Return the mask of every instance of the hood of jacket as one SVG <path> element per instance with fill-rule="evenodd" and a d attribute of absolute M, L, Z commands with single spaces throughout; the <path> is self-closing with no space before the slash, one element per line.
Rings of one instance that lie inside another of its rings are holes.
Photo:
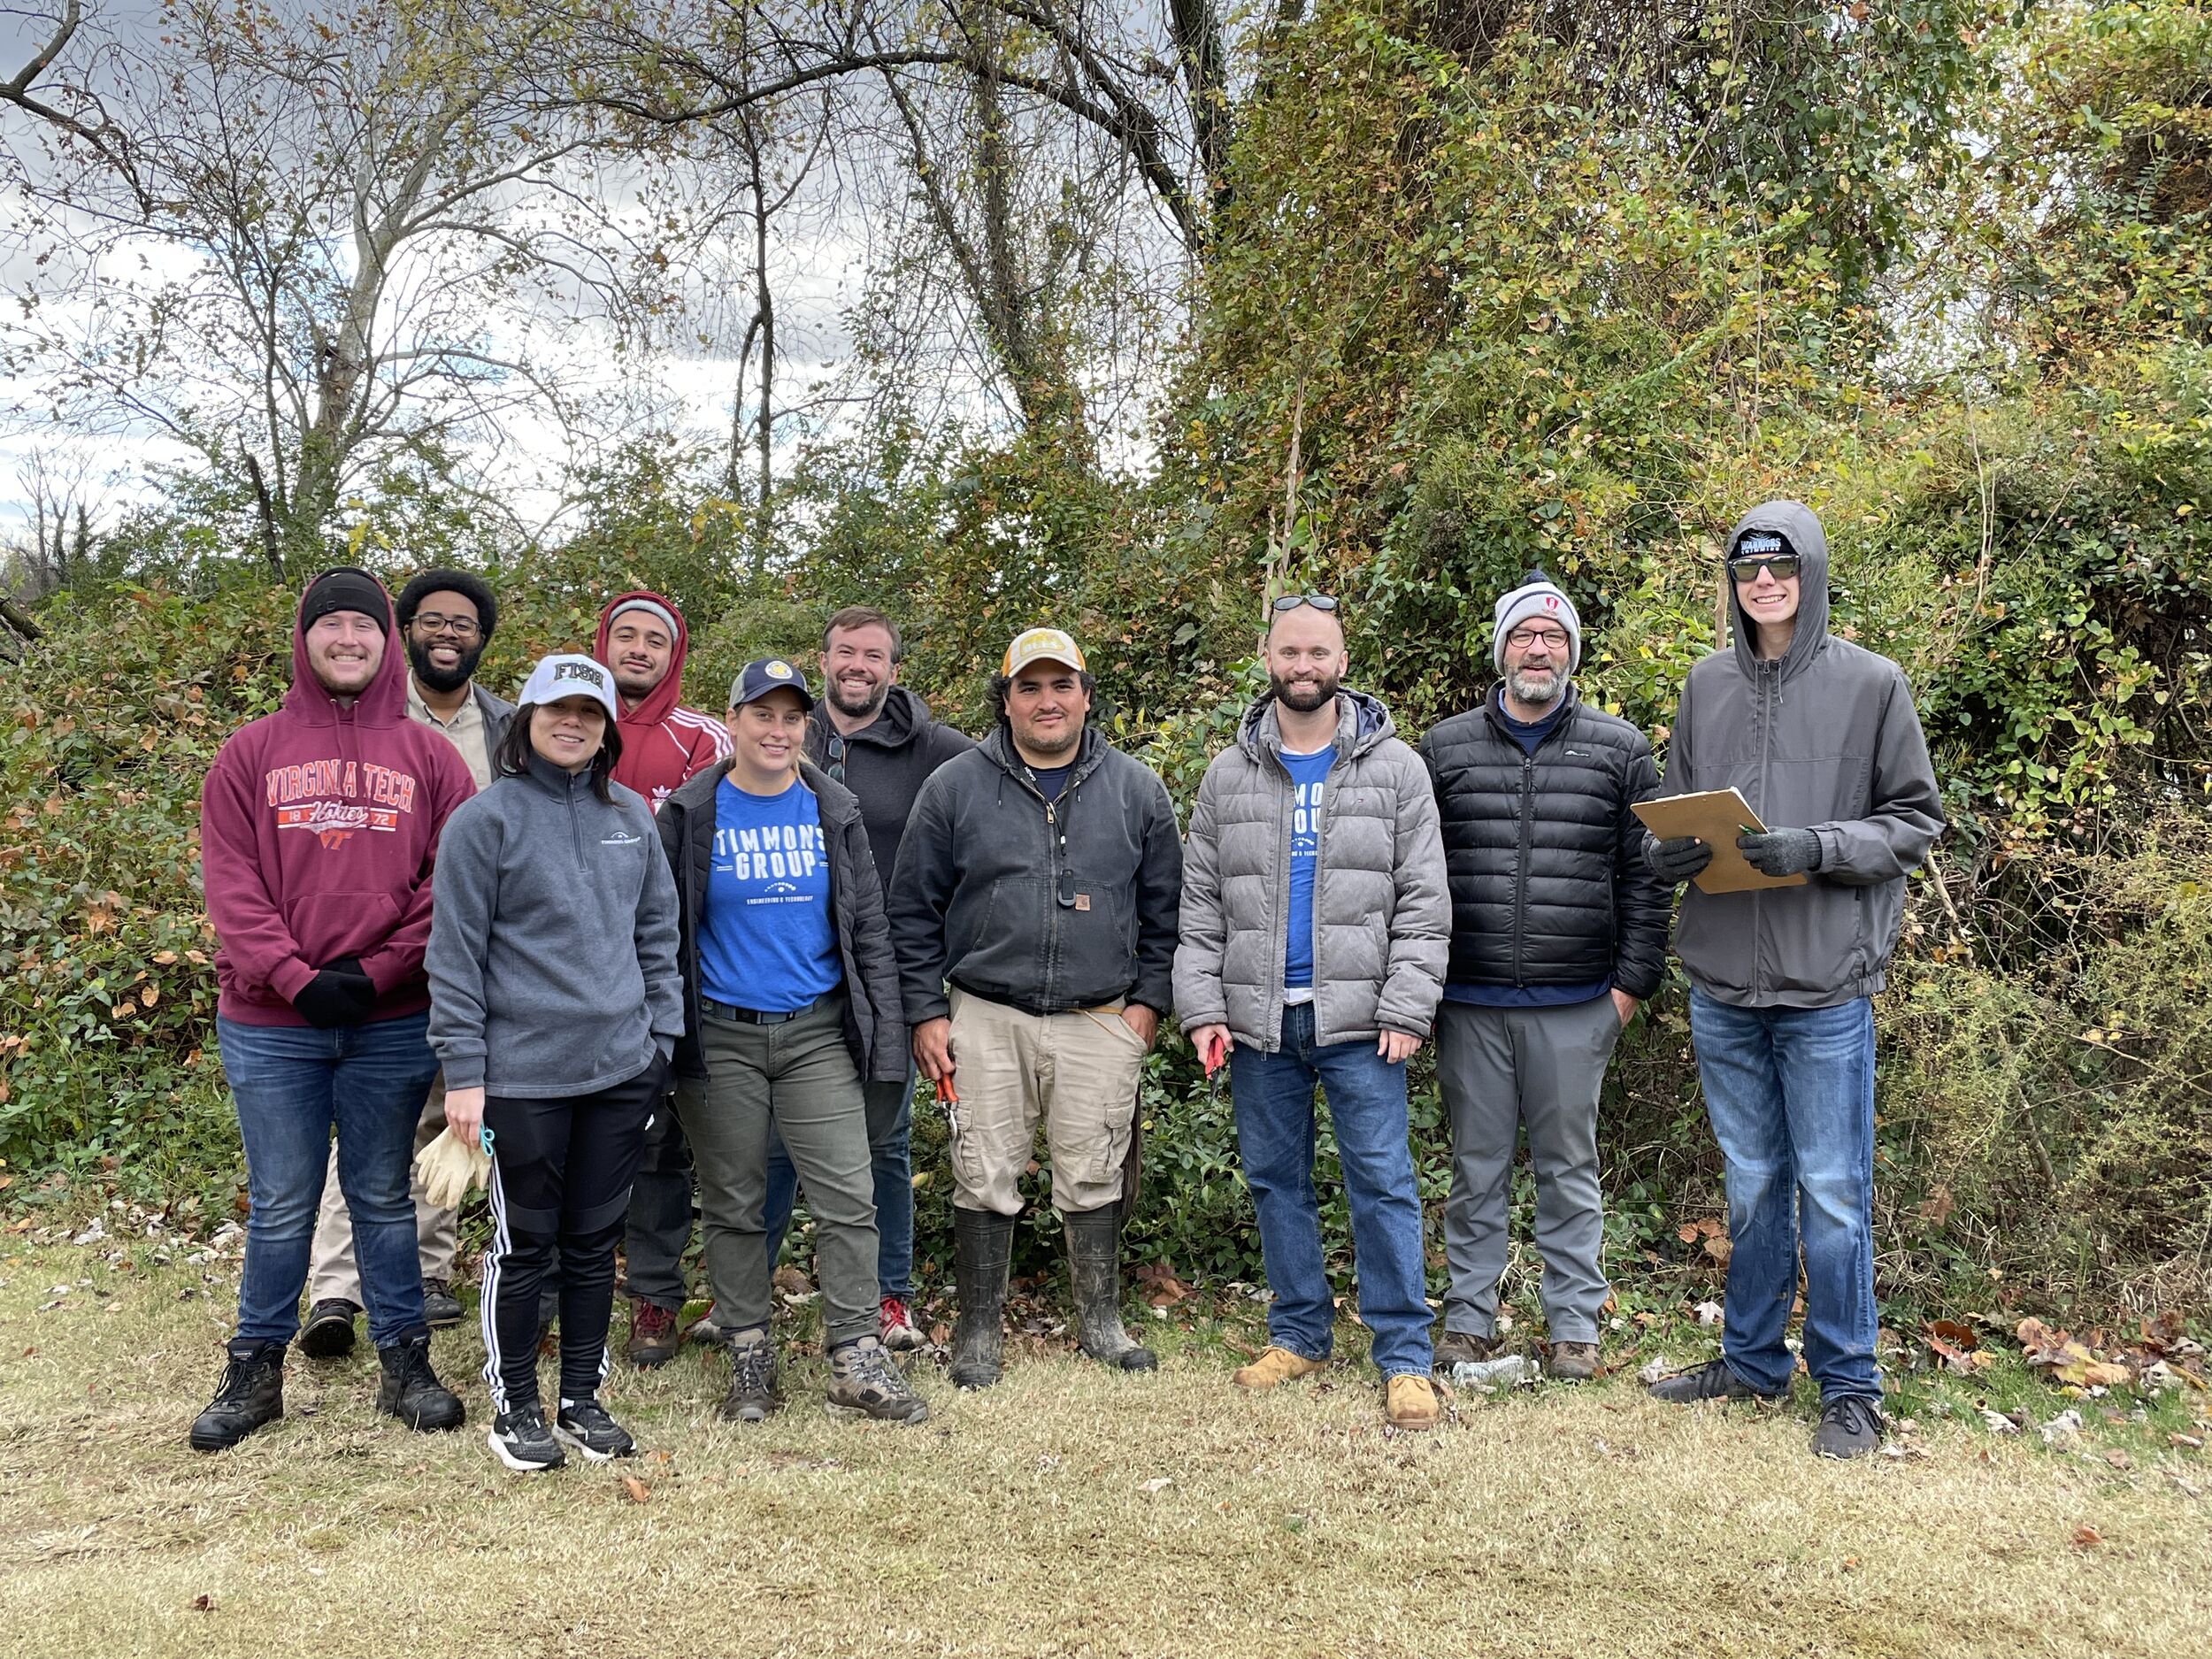
<path fill-rule="evenodd" d="M 1385 704 L 1370 694 L 1340 687 L 1337 695 L 1338 722 L 1333 743 L 1342 759 L 1348 760 L 1363 755 L 1394 733 L 1394 723 Z M 1276 695 L 1271 690 L 1253 701 L 1240 719 L 1237 743 L 1255 761 L 1281 748 Z"/>
<path fill-rule="evenodd" d="M 1001 772 L 1029 788 L 1025 774 L 1029 768 L 1015 747 L 1008 723 L 1002 718 L 977 746 Z M 1093 770 L 1107 746 L 1094 726 L 1085 724 L 1071 764 L 1071 783 L 1081 780 Z"/>
<path fill-rule="evenodd" d="M 1781 534 L 1801 559 L 1801 596 L 1793 638 L 1781 660 L 1780 674 L 1785 682 L 1795 676 L 1819 654 L 1828 640 L 1830 554 L 1824 532 L 1816 516 L 1801 503 L 1786 499 L 1765 502 L 1745 514 L 1730 534 L 1726 555 L 1732 558 L 1743 538 L 1754 530 Z M 1746 677 L 1756 674 L 1755 627 L 1743 613 L 1732 579 L 1727 579 L 1734 656 Z"/>
<path fill-rule="evenodd" d="M 355 699 L 351 716 L 357 726 L 391 726 L 405 720 L 408 660 L 395 623 L 389 594 L 379 581 L 379 590 L 385 593 L 387 613 L 384 651 L 380 665 L 367 687 Z M 302 619 L 309 591 L 303 588 L 295 611 L 292 681 L 281 704 L 286 715 L 311 726 L 334 726 L 338 719 L 338 703 L 316 677 L 310 664 Z"/>
<path fill-rule="evenodd" d="M 621 726 L 653 727 L 664 722 L 679 704 L 688 645 L 687 622 L 673 601 L 650 590 L 631 590 L 611 600 L 600 614 L 592 656 L 611 668 L 608 641 L 611 620 L 618 609 L 633 600 L 647 600 L 666 611 L 675 622 L 675 635 L 668 672 L 656 687 L 633 707 L 624 709 L 618 722 Z"/>

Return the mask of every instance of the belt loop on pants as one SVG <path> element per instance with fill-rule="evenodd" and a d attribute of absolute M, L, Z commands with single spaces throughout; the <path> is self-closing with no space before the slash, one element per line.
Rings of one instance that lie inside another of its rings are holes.
<path fill-rule="evenodd" d="M 719 1019 L 728 1023 L 770 1025 L 790 1022 L 822 1006 L 840 993 L 832 989 L 799 1009 L 786 1011 L 747 1009 L 718 1002 L 703 995 L 700 999 L 703 1016 Z"/>

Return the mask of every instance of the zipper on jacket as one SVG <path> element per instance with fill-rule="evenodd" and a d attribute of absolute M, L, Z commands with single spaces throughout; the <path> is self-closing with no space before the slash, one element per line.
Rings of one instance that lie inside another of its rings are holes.
<path fill-rule="evenodd" d="M 1532 851 L 1532 812 L 1534 755 L 1525 750 L 1522 755 L 1514 928 L 1514 982 L 1517 988 L 1525 988 L 1525 936 L 1528 893 L 1528 864 Z"/>
<path fill-rule="evenodd" d="M 1773 701 L 1779 685 L 1781 659 L 1777 658 L 1770 674 L 1763 664 L 1758 672 L 1760 695 L 1759 733 L 1760 755 L 1757 787 L 1758 798 L 1754 809 L 1763 823 L 1767 816 L 1768 772 L 1773 744 Z M 1753 963 L 1752 990 L 1755 996 L 1763 995 L 1764 939 L 1763 915 L 1763 889 L 1754 888 L 1753 895 L 1754 912 L 1752 921 Z"/>

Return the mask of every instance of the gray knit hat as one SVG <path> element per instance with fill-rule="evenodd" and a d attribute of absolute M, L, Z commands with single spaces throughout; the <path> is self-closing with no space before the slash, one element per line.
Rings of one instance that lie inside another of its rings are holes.
<path fill-rule="evenodd" d="M 1570 641 L 1570 674 L 1578 671 L 1582 649 L 1582 633 L 1578 611 L 1569 596 L 1540 569 L 1532 569 L 1525 575 L 1523 585 L 1503 595 L 1495 605 L 1493 642 L 1494 668 L 1502 674 L 1505 668 L 1503 656 L 1507 634 L 1524 621 L 1543 619 L 1556 623 L 1564 629 Z"/>

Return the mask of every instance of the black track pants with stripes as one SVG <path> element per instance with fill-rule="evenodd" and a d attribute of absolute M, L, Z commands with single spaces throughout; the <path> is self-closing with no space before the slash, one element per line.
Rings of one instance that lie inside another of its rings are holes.
<path fill-rule="evenodd" d="M 495 1410 L 503 1413 L 538 1402 L 539 1282 L 556 1261 L 559 1263 L 560 1397 L 574 1400 L 595 1393 L 607 1369 L 606 1341 L 613 1294 L 615 1248 L 620 1239 L 648 1124 L 657 1111 L 666 1111 L 667 1063 L 657 1059 L 639 1076 L 589 1094 L 556 1098 L 488 1097 L 483 1119 L 493 1136 L 489 1194 L 494 1236 L 483 1266 L 481 1310 L 487 1359 L 484 1373 Z"/>

